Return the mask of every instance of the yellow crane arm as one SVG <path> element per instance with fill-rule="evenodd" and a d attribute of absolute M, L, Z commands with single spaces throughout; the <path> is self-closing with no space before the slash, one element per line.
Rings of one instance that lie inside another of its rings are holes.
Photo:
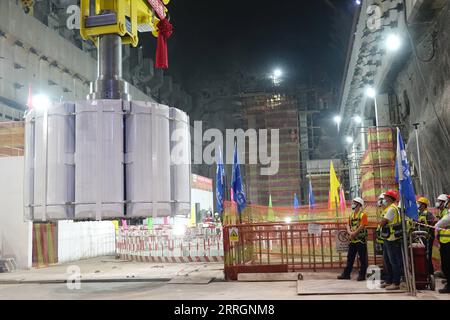
<path fill-rule="evenodd" d="M 139 41 L 138 32 L 150 32 L 157 37 L 158 33 L 157 25 L 161 18 L 165 17 L 168 11 L 166 6 L 171 0 L 81 0 L 81 20 L 80 32 L 83 39 L 92 41 L 96 45 L 98 45 L 98 37 L 103 35 L 112 34 L 120 35 L 123 44 L 130 44 L 135 47 L 137 46 Z"/>

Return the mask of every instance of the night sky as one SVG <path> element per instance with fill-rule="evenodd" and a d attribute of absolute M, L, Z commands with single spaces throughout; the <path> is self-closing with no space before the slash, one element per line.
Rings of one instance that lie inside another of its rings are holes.
<path fill-rule="evenodd" d="M 340 79 L 345 59 L 345 54 L 354 6 L 354 0 L 227 0 L 172 0 L 168 7 L 174 28 L 174 34 L 169 41 L 170 67 L 168 73 L 173 75 L 176 81 L 185 86 L 194 76 L 206 77 L 222 74 L 232 67 L 256 73 L 269 72 L 275 68 L 282 68 L 288 77 L 298 79 L 307 79 L 313 73 L 325 73 L 334 79 Z M 143 44 L 150 56 L 154 55 L 155 40 Z"/>

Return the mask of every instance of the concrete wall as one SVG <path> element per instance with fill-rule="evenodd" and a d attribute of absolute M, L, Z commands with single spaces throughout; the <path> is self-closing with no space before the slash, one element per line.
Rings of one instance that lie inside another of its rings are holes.
<path fill-rule="evenodd" d="M 24 222 L 23 213 L 23 192 L 24 170 L 24 157 L 0 157 L 0 202 L 0 251 L 2 256 L 13 256 L 20 269 L 30 268 L 32 265 L 32 222 Z M 115 254 L 115 229 L 113 223 L 109 221 L 95 222 L 83 222 L 59 221 L 57 230 L 58 234 L 57 238 L 58 258 L 59 263 L 84 259 L 100 256 L 111 255 Z"/>
<path fill-rule="evenodd" d="M 61 263 L 101 256 L 114 255 L 115 253 L 115 239 L 116 233 L 114 224 L 110 221 L 94 221 L 84 222 L 62 221 L 58 221 L 58 262 Z"/>
<path fill-rule="evenodd" d="M 397 76 L 394 86 L 400 104 L 399 115 L 406 125 L 405 135 L 409 154 L 414 162 L 417 171 L 418 169 L 418 161 L 415 134 L 413 124 L 419 122 L 419 137 L 422 171 L 424 177 L 423 186 L 420 186 L 417 179 L 417 187 L 420 192 L 430 197 L 434 197 L 442 193 L 450 193 L 450 163 L 448 154 L 450 149 L 450 35 L 450 4 L 446 5 L 435 24 L 428 31 L 437 30 L 435 57 L 429 62 L 422 62 L 415 59 L 414 55 L 410 56 L 405 66 Z M 418 53 L 422 59 L 431 57 L 432 50 L 429 50 L 429 39 L 422 42 L 427 47 L 417 46 Z"/>
<path fill-rule="evenodd" d="M 352 116 L 357 113 L 370 122 L 366 123 L 372 126 L 375 116 L 372 99 L 367 98 L 364 91 L 369 84 L 363 83 L 362 78 L 370 80 L 379 93 L 377 97 L 379 122 L 380 126 L 399 126 L 407 146 L 408 158 L 412 163 L 416 192 L 431 197 L 444 193 L 450 193 L 450 164 L 447 153 L 450 147 L 450 48 L 448 44 L 450 40 L 450 0 L 406 0 L 408 29 L 407 31 L 403 12 L 390 11 L 389 15 L 383 19 L 383 26 L 396 21 L 399 27 L 387 28 L 381 32 L 375 31 L 364 34 L 370 18 L 367 14 L 367 8 L 373 2 L 364 0 L 355 34 L 355 40 L 350 53 L 349 64 L 342 94 L 341 111 L 343 117 L 342 134 L 360 135 L 359 125 L 352 122 Z M 402 46 L 398 52 L 372 53 L 368 50 L 380 44 L 390 31 L 397 33 L 403 40 Z M 418 156 L 413 123 L 419 123 L 419 143 L 420 143 L 423 183 L 419 183 Z M 378 2 L 384 12 L 403 0 Z M 364 140 L 356 138 L 355 143 L 359 151 L 365 151 Z M 416 59 L 408 35 L 409 30 L 420 59 Z M 348 145 L 348 151 L 351 152 L 352 145 Z M 433 55 L 433 42 L 436 50 Z M 374 61 L 380 62 L 374 67 Z M 381 39 L 377 39 L 377 35 L 381 35 Z"/>
<path fill-rule="evenodd" d="M 32 263 L 32 226 L 31 222 L 24 222 L 23 215 L 23 190 L 24 168 L 24 157 L 6 157 L 0 159 L 0 247 L 2 255 L 10 256 L 14 257 L 19 268 L 30 268 Z"/>
<path fill-rule="evenodd" d="M 214 198 L 213 192 L 204 190 L 196 189 L 191 189 L 191 203 L 194 207 L 196 203 L 200 203 L 200 210 L 210 210 L 210 208 L 213 212 L 215 210 L 213 202 L 213 196 Z"/>

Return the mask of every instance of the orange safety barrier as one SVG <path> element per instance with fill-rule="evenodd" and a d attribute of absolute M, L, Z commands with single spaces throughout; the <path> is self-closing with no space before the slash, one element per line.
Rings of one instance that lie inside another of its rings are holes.
<path fill-rule="evenodd" d="M 310 234 L 308 230 L 308 223 L 299 222 L 295 223 L 270 223 L 229 225 L 224 227 L 224 267 L 226 280 L 236 280 L 239 273 L 293 272 L 308 270 L 315 271 L 320 270 L 341 269 L 345 267 L 346 261 L 346 253 L 337 251 L 336 240 L 338 232 L 346 230 L 346 223 L 314 223 L 322 225 L 322 229 L 319 235 Z M 376 265 L 382 265 L 382 257 L 378 256 L 375 249 L 376 237 L 375 231 L 376 226 L 372 223 L 368 228 L 369 235 L 368 240 L 368 248 L 369 264 Z"/>
<path fill-rule="evenodd" d="M 58 262 L 57 239 L 57 225 L 54 223 L 34 223 L 32 231 L 32 266 L 36 268 L 47 267 Z"/>

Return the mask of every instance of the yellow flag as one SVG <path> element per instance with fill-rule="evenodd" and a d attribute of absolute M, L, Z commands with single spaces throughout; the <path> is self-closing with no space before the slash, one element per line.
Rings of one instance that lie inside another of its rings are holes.
<path fill-rule="evenodd" d="M 195 204 L 191 206 L 191 213 L 189 223 L 189 227 L 195 227 L 197 222 L 196 219 L 196 215 Z"/>
<path fill-rule="evenodd" d="M 334 167 L 333 162 L 331 162 L 330 167 L 330 182 L 329 203 L 329 209 L 336 209 L 336 204 L 339 208 L 340 202 L 339 195 L 339 191 L 340 183 L 337 177 Z"/>

